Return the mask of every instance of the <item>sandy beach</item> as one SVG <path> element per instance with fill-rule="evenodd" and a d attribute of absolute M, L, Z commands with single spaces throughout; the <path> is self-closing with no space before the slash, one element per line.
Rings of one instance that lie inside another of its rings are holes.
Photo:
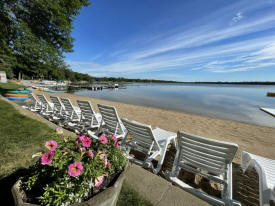
<path fill-rule="evenodd" d="M 48 99 L 51 95 L 53 96 L 66 97 L 71 99 L 72 103 L 76 106 L 76 100 L 78 99 L 91 101 L 94 110 L 98 112 L 97 104 L 103 104 L 115 106 L 121 118 L 125 118 L 147 124 L 152 125 L 152 127 L 159 127 L 171 131 L 176 132 L 180 130 L 206 137 L 235 143 L 239 145 L 239 150 L 233 161 L 239 165 L 241 156 L 240 155 L 241 151 L 246 151 L 269 158 L 275 159 L 275 128 L 261 126 L 234 121 L 215 118 L 181 112 L 150 107 L 129 104 L 82 96 L 66 93 L 55 94 L 33 90 L 34 93 L 43 93 Z"/>

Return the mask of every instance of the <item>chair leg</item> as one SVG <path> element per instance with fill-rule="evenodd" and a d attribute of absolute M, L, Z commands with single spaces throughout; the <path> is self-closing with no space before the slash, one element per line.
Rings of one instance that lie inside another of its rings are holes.
<path fill-rule="evenodd" d="M 161 170 L 165 157 L 167 149 L 169 143 L 170 142 L 166 141 L 165 145 L 164 145 L 162 150 L 160 154 L 160 159 L 159 159 L 157 167 L 154 172 L 156 174 Z"/>

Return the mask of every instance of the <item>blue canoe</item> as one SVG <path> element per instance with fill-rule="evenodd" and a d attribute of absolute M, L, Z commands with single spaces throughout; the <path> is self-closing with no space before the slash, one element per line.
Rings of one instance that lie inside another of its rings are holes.
<path fill-rule="evenodd" d="M 32 91 L 28 90 L 11 90 L 6 93 L 22 94 L 25 94 L 32 93 Z"/>
<path fill-rule="evenodd" d="M 28 99 L 30 97 L 6 97 L 7 99 L 14 100 L 23 100 L 23 101 Z"/>
<path fill-rule="evenodd" d="M 44 92 L 55 93 L 64 93 L 66 91 L 62 91 L 52 90 L 44 90 Z"/>

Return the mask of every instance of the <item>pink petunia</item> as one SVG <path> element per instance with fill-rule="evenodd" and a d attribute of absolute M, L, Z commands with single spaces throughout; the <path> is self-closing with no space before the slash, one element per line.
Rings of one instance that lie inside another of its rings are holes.
<path fill-rule="evenodd" d="M 114 142 L 115 145 L 117 142 L 117 138 L 114 136 L 112 136 L 112 139 Z"/>
<path fill-rule="evenodd" d="M 109 160 L 107 162 L 107 166 L 110 171 L 111 169 L 111 164 Z"/>
<path fill-rule="evenodd" d="M 92 159 L 94 158 L 94 154 L 93 154 L 92 150 L 88 150 L 87 153 Z"/>
<path fill-rule="evenodd" d="M 103 160 L 107 159 L 107 154 L 101 151 L 98 152 L 98 153 L 101 160 Z"/>
<path fill-rule="evenodd" d="M 99 138 L 99 142 L 100 140 L 102 144 L 107 144 L 108 143 L 108 139 L 104 136 L 100 136 Z"/>
<path fill-rule="evenodd" d="M 52 161 L 54 156 L 54 152 L 50 152 L 43 154 L 40 159 L 41 160 L 41 164 L 44 165 L 50 164 Z"/>
<path fill-rule="evenodd" d="M 98 187 L 102 184 L 104 180 L 104 176 L 100 176 L 96 178 L 95 179 L 95 186 Z"/>
<path fill-rule="evenodd" d="M 86 152 L 85 148 L 81 147 L 79 147 L 78 150 L 81 155 Z"/>
<path fill-rule="evenodd" d="M 80 139 L 82 143 L 83 146 L 85 147 L 89 147 L 91 144 L 91 138 L 84 136 L 84 138 Z M 82 137 L 82 136 L 81 135 L 81 137 Z"/>
<path fill-rule="evenodd" d="M 74 162 L 74 163 L 69 165 L 68 172 L 69 175 L 73 177 L 76 177 L 80 175 L 83 169 L 82 163 L 80 162 Z"/>
<path fill-rule="evenodd" d="M 84 134 L 83 136 L 79 136 L 79 140 L 82 141 L 83 141 L 86 136 Z"/>
<path fill-rule="evenodd" d="M 53 140 L 50 140 L 45 143 L 45 147 L 49 149 L 51 151 L 55 151 L 55 149 L 56 149 L 58 144 L 57 143 L 57 142 Z"/>
<path fill-rule="evenodd" d="M 118 150 L 119 148 L 119 144 L 117 143 L 116 142 L 115 146 Z"/>

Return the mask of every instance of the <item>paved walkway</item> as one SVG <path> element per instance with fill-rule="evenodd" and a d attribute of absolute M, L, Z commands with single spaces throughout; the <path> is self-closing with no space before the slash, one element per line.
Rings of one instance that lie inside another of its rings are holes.
<path fill-rule="evenodd" d="M 169 182 L 163 178 L 152 173 L 146 170 L 141 167 L 134 164 L 131 164 L 125 180 L 128 184 L 145 197 L 149 200 L 156 206 L 204 206 L 209 205 L 208 203 L 183 190 L 178 187 L 173 185 Z"/>

